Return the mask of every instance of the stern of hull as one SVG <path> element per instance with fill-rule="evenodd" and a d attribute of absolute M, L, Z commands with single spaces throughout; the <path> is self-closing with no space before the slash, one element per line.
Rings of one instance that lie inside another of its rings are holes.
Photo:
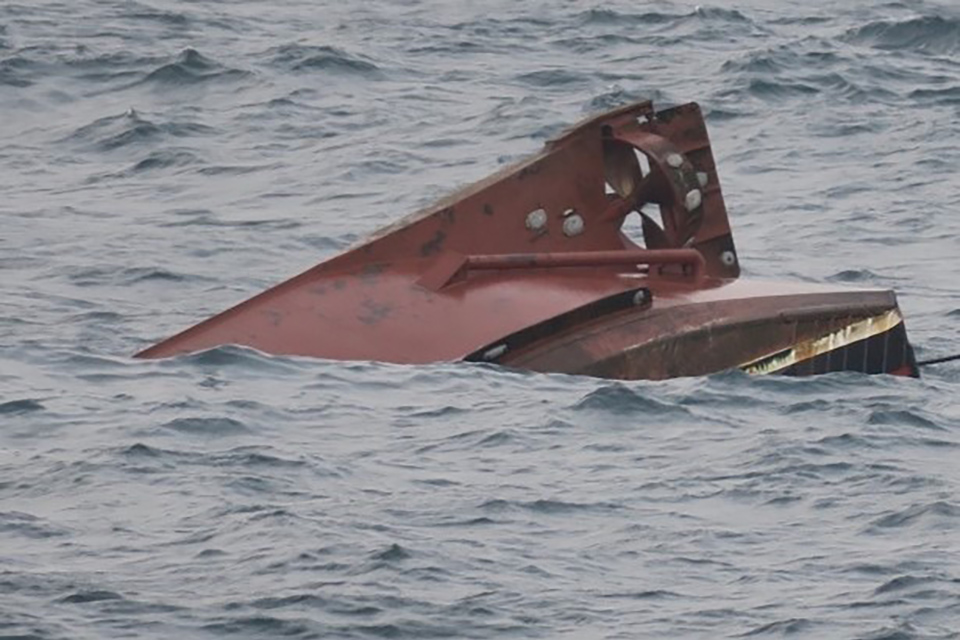
<path fill-rule="evenodd" d="M 801 286 L 784 295 L 769 295 L 769 286 L 742 281 L 706 294 L 658 301 L 654 291 L 652 303 L 605 313 L 589 313 L 590 308 L 543 325 L 542 330 L 509 336 L 488 345 L 466 358 L 473 361 L 490 361 L 517 368 L 585 375 L 616 379 L 662 379 L 681 376 L 695 376 L 736 369 L 755 375 L 775 374 L 797 376 L 843 371 L 919 376 L 916 361 L 895 296 L 890 291 L 805 291 Z"/>

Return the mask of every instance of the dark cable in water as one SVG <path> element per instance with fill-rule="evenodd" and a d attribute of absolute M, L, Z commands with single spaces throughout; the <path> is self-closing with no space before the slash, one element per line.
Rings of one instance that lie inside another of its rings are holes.
<path fill-rule="evenodd" d="M 958 360 L 960 360 L 960 354 L 954 354 L 954 355 L 937 358 L 923 361 L 918 361 L 916 366 L 923 366 L 943 363 Z"/>

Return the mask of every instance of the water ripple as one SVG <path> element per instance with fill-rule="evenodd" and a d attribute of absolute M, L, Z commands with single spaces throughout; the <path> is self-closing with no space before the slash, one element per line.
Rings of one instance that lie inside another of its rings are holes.
<path fill-rule="evenodd" d="M 871 46 L 880 49 L 892 51 L 909 50 L 938 55 L 947 55 L 960 52 L 960 18 L 940 15 L 929 15 L 900 20 L 877 20 L 848 31 L 845 38 L 849 42 Z"/>
<path fill-rule="evenodd" d="M 696 100 L 705 112 L 737 244 L 748 276 L 897 290 L 911 336 L 925 358 L 958 352 L 956 269 L 960 21 L 948 2 L 714 2 L 446 3 L 441 2 L 287 3 L 37 1 L 0 3 L 0 290 L 0 636 L 52 640 L 77 637 L 530 638 L 958 638 L 958 474 L 960 367 L 930 367 L 919 380 L 842 373 L 802 380 L 731 373 L 658 382 L 615 382 L 454 363 L 406 366 L 274 356 L 231 345 L 153 362 L 131 354 L 333 254 L 384 224 L 539 148 L 543 140 L 590 113 L 648 97 L 661 106 Z"/>

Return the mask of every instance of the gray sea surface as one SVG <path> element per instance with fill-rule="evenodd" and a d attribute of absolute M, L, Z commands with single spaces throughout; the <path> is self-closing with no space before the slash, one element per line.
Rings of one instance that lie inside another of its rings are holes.
<path fill-rule="evenodd" d="M 386 223 L 539 148 L 547 138 L 590 113 L 646 97 L 663 106 L 696 100 L 705 110 L 745 277 L 894 288 L 921 358 L 960 352 L 960 4 L 952 1 L 506 1 L 373 0 L 361 3 L 294 0 L 0 0 L 0 638 L 847 638 L 881 640 L 960 638 L 960 364 L 929 367 L 921 380 L 847 374 L 795 379 L 728 374 L 655 383 L 625 383 L 458 364 L 413 367 L 273 357 L 233 347 L 162 361 L 135 361 L 130 354 L 323 260 Z"/>

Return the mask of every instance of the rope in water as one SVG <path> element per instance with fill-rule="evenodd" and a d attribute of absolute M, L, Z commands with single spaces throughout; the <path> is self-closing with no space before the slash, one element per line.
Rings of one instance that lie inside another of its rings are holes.
<path fill-rule="evenodd" d="M 948 356 L 922 361 L 918 361 L 917 364 L 918 366 L 922 366 L 938 364 L 958 360 L 960 360 L 960 354 L 956 354 L 954 355 Z"/>

